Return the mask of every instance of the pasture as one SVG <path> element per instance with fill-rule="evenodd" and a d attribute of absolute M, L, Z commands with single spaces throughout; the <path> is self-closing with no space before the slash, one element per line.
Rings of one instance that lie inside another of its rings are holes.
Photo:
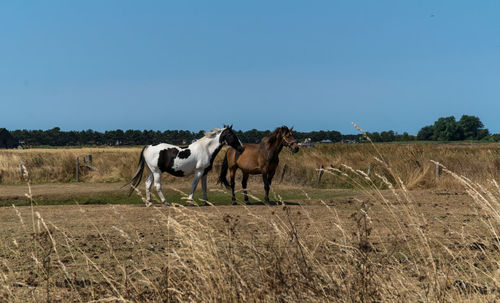
<path fill-rule="evenodd" d="M 134 174 L 140 148 L 104 148 L 4 151 L 0 154 L 1 183 L 0 191 L 0 225 L 0 301 L 13 302 L 185 302 L 378 302 L 382 301 L 435 302 L 491 302 L 499 299 L 500 287 L 499 188 L 496 181 L 500 172 L 500 146 L 496 144 L 426 145 L 350 145 L 334 144 L 301 149 L 296 155 L 283 150 L 270 194 L 271 200 L 291 202 L 287 205 L 260 205 L 265 192 L 259 177 L 250 177 L 249 191 L 253 205 L 231 206 L 231 193 L 215 184 L 225 150 L 221 151 L 208 178 L 208 199 L 216 206 L 184 207 L 191 179 L 177 179 L 164 175 L 163 180 L 167 201 L 177 203 L 177 207 L 145 207 L 140 195 L 125 197 L 126 190 L 119 187 Z M 82 171 L 81 183 L 74 183 L 75 156 L 93 154 L 95 170 Z M 25 163 L 31 183 L 20 179 L 17 164 Z M 288 166 L 281 184 L 279 174 L 284 163 Z M 317 177 L 320 164 L 326 169 L 319 183 Z M 237 180 L 237 201 L 242 202 L 241 186 Z M 431 160 L 444 164 L 436 178 L 436 165 Z M 198 187 L 195 200 L 202 196 Z"/>

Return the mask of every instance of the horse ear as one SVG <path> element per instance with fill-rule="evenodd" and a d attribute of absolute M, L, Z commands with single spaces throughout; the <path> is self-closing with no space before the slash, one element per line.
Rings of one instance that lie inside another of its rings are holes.
<path fill-rule="evenodd" d="M 229 129 L 232 129 L 233 125 L 231 125 L 230 124 Z"/>
<path fill-rule="evenodd" d="M 294 126 L 292 126 L 289 130 L 289 132 L 292 132 Z"/>

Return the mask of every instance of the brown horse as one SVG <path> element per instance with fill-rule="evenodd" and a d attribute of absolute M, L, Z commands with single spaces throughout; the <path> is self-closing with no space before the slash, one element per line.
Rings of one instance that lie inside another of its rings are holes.
<path fill-rule="evenodd" d="M 233 205 L 237 204 L 234 191 L 235 183 L 235 174 L 238 168 L 243 171 L 242 185 L 244 192 L 245 203 L 249 203 L 246 189 L 247 185 L 247 181 L 250 174 L 262 174 L 265 191 L 265 202 L 269 203 L 269 189 L 277 167 L 279 162 L 278 156 L 284 146 L 288 147 L 294 153 L 298 152 L 299 148 L 297 143 L 292 133 L 293 126 L 290 130 L 287 126 L 283 126 L 277 128 L 270 134 L 262 139 L 260 143 L 256 144 L 242 144 L 245 148 L 243 152 L 239 152 L 233 148 L 229 148 L 224 158 L 218 182 L 224 184 L 227 188 L 231 187 Z M 226 177 L 228 169 L 230 172 L 230 185 L 227 180 Z"/>

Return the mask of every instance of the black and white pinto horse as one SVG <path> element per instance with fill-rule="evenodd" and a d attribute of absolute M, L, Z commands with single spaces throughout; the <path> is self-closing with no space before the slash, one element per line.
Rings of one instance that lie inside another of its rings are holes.
<path fill-rule="evenodd" d="M 166 172 L 178 177 L 188 176 L 194 173 L 194 178 L 188 199 L 192 200 L 194 192 L 198 184 L 200 177 L 202 182 L 203 200 L 207 201 L 207 173 L 211 170 L 214 159 L 222 147 L 227 144 L 240 152 L 244 151 L 244 147 L 233 131 L 231 126 L 225 126 L 221 129 L 215 129 L 211 132 L 206 133 L 204 137 L 194 142 L 185 148 L 165 143 L 145 146 L 141 152 L 137 170 L 134 176 L 130 182 L 126 184 L 131 186 L 129 196 L 140 183 L 142 178 L 144 168 L 146 164 L 149 170 L 149 174 L 145 183 L 146 187 L 146 192 L 147 206 L 152 206 L 150 190 L 153 183 L 163 204 L 168 205 L 161 189 L 161 173 Z"/>

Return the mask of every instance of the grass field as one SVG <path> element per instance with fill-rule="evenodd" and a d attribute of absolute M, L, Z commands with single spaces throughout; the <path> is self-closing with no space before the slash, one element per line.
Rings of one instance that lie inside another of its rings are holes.
<path fill-rule="evenodd" d="M 48 184 L 37 184 L 31 186 L 34 199 L 38 205 L 72 205 L 76 203 L 83 204 L 129 204 L 144 205 L 144 201 L 136 194 L 128 196 L 128 190 L 122 188 L 122 183 L 72 183 L 68 184 L 58 183 L 50 183 Z M 289 185 L 275 185 L 269 196 L 276 201 L 282 200 L 291 202 L 305 199 L 306 195 L 313 199 L 326 199 L 348 194 L 355 190 L 324 189 L 300 187 L 300 188 Z M 25 185 L 7 185 L 1 186 L 0 199 L 0 206 L 29 206 L 30 202 L 25 195 L 27 189 Z M 190 188 L 190 184 L 187 179 L 171 184 L 165 184 L 163 190 L 168 201 L 172 203 L 185 204 Z M 231 204 L 231 192 L 220 186 L 213 185 L 208 192 L 209 200 L 216 205 L 224 205 Z M 251 182 L 249 193 L 253 202 L 261 202 L 264 198 L 262 185 L 257 182 Z M 198 204 L 203 204 L 201 190 L 195 192 L 194 199 Z M 236 192 L 238 201 L 243 202 L 243 196 L 240 190 Z M 153 196 L 157 193 L 153 190 Z M 145 191 L 142 185 L 141 190 Z"/>
<path fill-rule="evenodd" d="M 378 144 L 373 146 L 368 144 L 331 144 L 319 145 L 313 148 L 302 148 L 296 155 L 284 149 L 280 155 L 280 166 L 277 170 L 278 179 L 283 165 L 288 165 L 283 183 L 295 185 L 317 186 L 317 171 L 320 166 L 341 168 L 345 165 L 368 172 L 374 177 L 376 172 L 391 179 L 391 175 L 396 175 L 411 189 L 442 188 L 440 189 L 461 188 L 459 182 L 447 175 L 435 181 L 435 166 L 430 160 L 439 162 L 458 174 L 464 175 L 476 182 L 487 183 L 488 178 L 498 179 L 500 175 L 500 143 L 492 144 Z M 18 164 L 24 164 L 29 171 L 33 183 L 73 182 L 75 178 L 75 158 L 92 154 L 94 171 L 82 166 L 80 173 L 82 182 L 93 183 L 127 182 L 131 178 L 135 171 L 141 147 L 134 148 L 102 148 L 9 150 L 0 152 L 0 184 L 22 184 Z M 352 184 L 345 180 L 326 174 L 319 186 L 326 188 L 353 188 Z M 209 182 L 215 183 L 225 151 L 224 148 L 215 159 L 213 172 L 209 176 Z M 166 183 L 176 182 L 176 177 L 164 176 Z M 388 172 L 388 166 L 393 173 Z"/>
<path fill-rule="evenodd" d="M 93 154 L 98 172 L 88 172 L 82 183 L 64 183 L 60 180 L 44 180 L 41 173 L 30 173 L 35 185 L 13 179 L 0 187 L 0 221 L 0 301 L 11 302 L 359 302 L 492 302 L 500 300 L 500 199 L 500 189 L 497 185 L 499 145 L 390 145 L 370 147 L 365 145 L 343 145 L 321 146 L 292 155 L 284 151 L 281 163 L 290 166 L 282 184 L 273 184 L 271 196 L 276 201 L 292 202 L 292 205 L 262 205 L 263 188 L 257 177 L 248 184 L 254 205 L 228 206 L 231 194 L 214 183 L 215 172 L 209 180 L 209 200 L 218 206 L 183 207 L 190 180 L 164 178 L 167 201 L 179 203 L 178 207 L 144 207 L 140 196 L 127 197 L 120 186 L 134 171 L 138 149 L 21 151 L 1 156 L 2 170 L 8 171 L 5 159 L 27 159 L 53 155 L 52 161 L 71 159 L 78 153 Z M 431 160 L 445 164 L 437 181 L 434 175 L 435 165 Z M 317 167 L 322 164 L 327 168 L 321 182 L 317 184 Z M 63 173 L 54 168 L 53 177 Z M 104 171 L 108 171 L 113 177 L 106 177 Z"/>

